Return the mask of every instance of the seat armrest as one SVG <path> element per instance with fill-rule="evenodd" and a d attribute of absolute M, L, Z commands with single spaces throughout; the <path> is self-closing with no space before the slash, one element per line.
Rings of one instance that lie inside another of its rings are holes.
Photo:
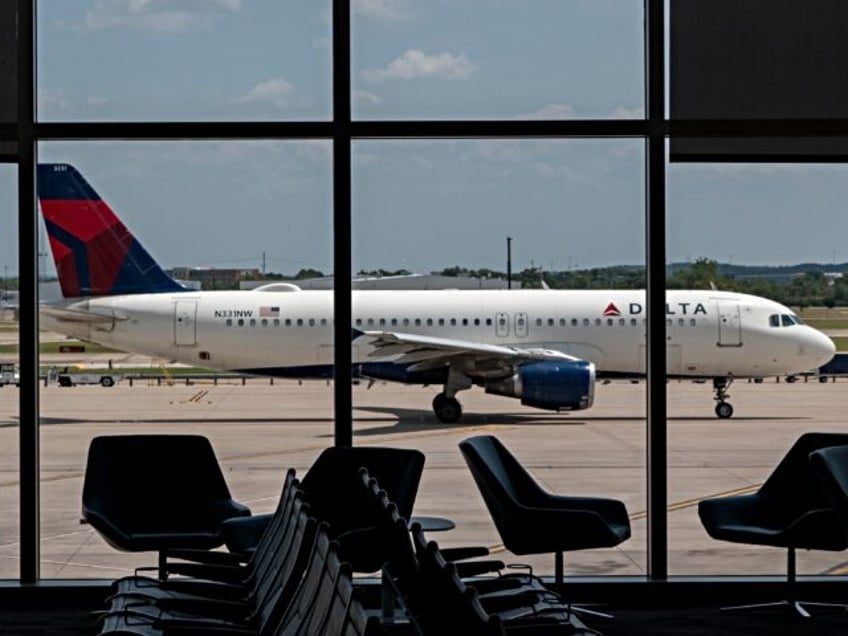
<path fill-rule="evenodd" d="M 233 517 L 222 522 L 221 528 L 225 544 L 232 553 L 248 554 L 254 551 L 262 535 L 265 531 L 273 515 L 269 513 L 256 515 L 248 517 Z"/>

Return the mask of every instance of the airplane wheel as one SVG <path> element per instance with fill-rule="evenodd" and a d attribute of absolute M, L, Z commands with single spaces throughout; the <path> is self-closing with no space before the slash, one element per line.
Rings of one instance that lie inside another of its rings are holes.
<path fill-rule="evenodd" d="M 434 398 L 432 406 L 435 414 L 438 420 L 443 423 L 456 423 L 461 418 L 462 410 L 460 403 L 455 398 L 447 397 L 444 393 L 440 393 Z"/>
<path fill-rule="evenodd" d="M 732 405 L 726 402 L 720 402 L 716 404 L 715 411 L 716 416 L 722 419 L 730 418 L 733 414 L 733 409 Z"/>

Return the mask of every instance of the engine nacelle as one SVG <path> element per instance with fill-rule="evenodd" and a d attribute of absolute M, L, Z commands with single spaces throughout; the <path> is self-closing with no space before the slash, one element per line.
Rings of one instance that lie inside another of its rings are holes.
<path fill-rule="evenodd" d="M 593 403 L 595 379 L 595 368 L 593 363 L 586 361 L 557 360 L 556 361 L 545 360 L 523 364 L 512 377 L 486 382 L 485 392 L 504 396 L 520 398 L 523 405 L 550 410 L 577 410 L 589 408 Z"/>

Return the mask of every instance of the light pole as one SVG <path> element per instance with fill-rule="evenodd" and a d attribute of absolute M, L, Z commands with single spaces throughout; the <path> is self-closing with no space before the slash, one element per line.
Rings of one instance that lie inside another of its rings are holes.
<path fill-rule="evenodd" d="M 507 279 L 508 289 L 511 289 L 512 276 L 511 269 L 511 246 L 512 238 L 508 236 L 506 240 L 507 240 Z"/>

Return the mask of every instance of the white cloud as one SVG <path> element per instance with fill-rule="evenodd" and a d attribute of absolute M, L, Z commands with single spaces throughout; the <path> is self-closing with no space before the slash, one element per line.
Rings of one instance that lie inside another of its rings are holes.
<path fill-rule="evenodd" d="M 66 97 L 62 89 L 39 89 L 37 95 L 38 102 L 37 107 L 39 112 L 43 114 L 48 113 L 57 113 L 55 112 L 65 113 L 74 112 L 75 108 Z"/>
<path fill-rule="evenodd" d="M 399 21 L 404 20 L 410 17 L 410 4 L 409 0 L 354 0 L 352 4 L 352 9 L 355 14 L 365 18 L 387 21 Z"/>
<path fill-rule="evenodd" d="M 536 111 L 520 115 L 516 118 L 520 119 L 543 120 L 548 120 L 569 119 L 575 117 L 575 110 L 570 104 L 547 104 L 547 105 Z"/>
<path fill-rule="evenodd" d="M 98 0 L 92 9 L 86 12 L 82 24 L 70 28 L 84 32 L 112 29 L 138 29 L 165 33 L 184 32 L 196 27 L 205 25 L 224 14 L 239 11 L 243 0 Z"/>
<path fill-rule="evenodd" d="M 362 90 L 354 90 L 353 97 L 356 102 L 365 106 L 378 106 L 382 101 L 380 96 L 370 92 Z"/>
<path fill-rule="evenodd" d="M 91 95 L 86 98 L 86 104 L 93 107 L 98 108 L 105 106 L 108 102 L 107 98 L 97 95 Z"/>
<path fill-rule="evenodd" d="M 406 80 L 422 78 L 435 78 L 451 80 L 465 80 L 478 68 L 469 61 L 464 54 L 456 55 L 447 52 L 429 55 L 418 49 L 410 49 L 381 69 L 365 69 L 361 74 L 366 81 L 374 82 L 396 80 Z"/>
<path fill-rule="evenodd" d="M 269 104 L 281 110 L 288 108 L 296 92 L 294 86 L 289 82 L 282 78 L 272 78 L 256 85 L 244 95 L 233 101 L 240 103 L 252 103 Z"/>
<path fill-rule="evenodd" d="M 629 108 L 621 107 L 617 107 L 613 110 L 612 117 L 624 119 L 640 119 L 644 117 L 644 107 Z"/>

